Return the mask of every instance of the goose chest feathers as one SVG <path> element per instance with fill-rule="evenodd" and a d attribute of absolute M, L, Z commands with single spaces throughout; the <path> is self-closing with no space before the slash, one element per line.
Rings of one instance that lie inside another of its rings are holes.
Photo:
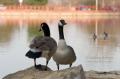
<path fill-rule="evenodd" d="M 62 64 L 66 64 L 64 65 L 68 64 L 71 64 L 76 60 L 75 53 L 73 53 L 74 51 L 72 47 L 67 45 L 66 44 L 65 40 L 59 40 L 58 47 L 55 54 L 54 55 L 54 59 L 57 63 Z"/>

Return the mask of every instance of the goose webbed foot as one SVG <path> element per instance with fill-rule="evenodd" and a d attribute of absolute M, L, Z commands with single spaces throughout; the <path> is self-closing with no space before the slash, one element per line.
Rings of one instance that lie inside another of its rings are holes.
<path fill-rule="evenodd" d="M 40 63 L 38 66 L 37 64 L 35 68 L 39 70 L 42 70 L 42 65 Z"/>
<path fill-rule="evenodd" d="M 48 67 L 47 66 L 49 62 L 49 60 L 48 61 L 47 59 L 46 64 L 45 70 L 46 72 Z"/>
<path fill-rule="evenodd" d="M 45 69 L 46 72 L 48 68 L 46 64 Z"/>
<path fill-rule="evenodd" d="M 45 67 L 45 71 L 47 71 L 47 67 Z"/>
<path fill-rule="evenodd" d="M 37 65 L 36 62 L 36 58 L 34 58 L 34 67 L 37 69 L 42 69 L 42 68 L 41 64 Z"/>

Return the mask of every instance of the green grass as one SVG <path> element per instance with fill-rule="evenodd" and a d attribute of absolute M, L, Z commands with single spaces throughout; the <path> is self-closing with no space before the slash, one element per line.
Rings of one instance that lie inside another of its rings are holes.
<path fill-rule="evenodd" d="M 35 25 L 29 25 L 28 32 L 28 37 L 31 41 L 31 37 L 32 38 L 36 36 L 42 36 L 43 34 L 42 30 L 40 33 L 39 30 L 39 26 Z"/>
<path fill-rule="evenodd" d="M 48 0 L 23 0 L 23 4 L 34 5 L 43 5 L 47 4 Z M 0 4 L 9 5 L 18 4 L 18 0 L 0 0 Z"/>
<path fill-rule="evenodd" d="M 0 4 L 8 5 L 9 3 L 9 5 L 14 4 L 18 4 L 18 1 L 16 0 L 0 0 Z"/>
<path fill-rule="evenodd" d="M 48 1 L 46 0 L 24 0 L 25 5 L 26 4 L 33 5 L 43 5 L 47 4 Z"/>

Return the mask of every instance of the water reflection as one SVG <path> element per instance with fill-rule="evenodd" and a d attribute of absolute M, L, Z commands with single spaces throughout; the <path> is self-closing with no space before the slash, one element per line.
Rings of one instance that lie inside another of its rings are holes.
<path fill-rule="evenodd" d="M 109 18 L 111 19 L 87 19 L 81 20 L 75 19 L 77 20 L 66 20 L 67 23 L 68 21 L 68 25 L 66 25 L 64 29 L 65 37 L 67 44 L 72 46 L 76 52 L 77 58 L 76 62 L 72 65 L 77 65 L 82 64 L 85 70 L 107 70 L 105 71 L 114 70 L 120 70 L 120 57 L 119 51 L 120 53 L 120 36 L 119 38 L 120 29 L 119 24 L 120 26 L 120 19 L 113 19 Z M 46 22 L 49 24 L 51 32 L 52 37 L 57 41 L 58 41 L 58 29 L 57 24 L 58 26 L 58 21 L 56 20 L 29 20 L 23 19 L 21 20 L 17 19 L 13 20 L 9 19 L 1 19 L 0 26 L 0 63 L 4 63 L 0 65 L 0 78 L 7 74 L 12 73 L 19 70 L 26 68 L 33 65 L 33 61 L 32 60 L 25 57 L 25 53 L 29 50 L 28 46 L 30 42 L 33 37 L 40 34 L 38 31 L 39 27 L 40 24 L 45 21 Z M 51 61 L 50 59 L 49 67 L 56 70 L 56 66 L 52 59 Z M 45 64 L 45 59 L 43 58 L 37 60 L 37 63 Z M 104 32 L 107 32 L 108 34 L 108 38 L 106 39 L 104 39 Z M 93 36 L 94 32 L 97 36 L 97 37 L 95 41 L 93 40 Z M 66 68 L 66 66 L 62 66 L 61 68 Z"/>
<path fill-rule="evenodd" d="M 9 42 L 14 31 L 17 27 L 16 28 L 14 24 L 8 24 L 10 23 L 6 24 L 0 24 L 0 43 L 1 45 L 7 43 L 5 42 Z"/>

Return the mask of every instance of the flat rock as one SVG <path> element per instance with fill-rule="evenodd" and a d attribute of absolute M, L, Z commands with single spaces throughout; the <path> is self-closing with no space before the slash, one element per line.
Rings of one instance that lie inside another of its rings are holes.
<path fill-rule="evenodd" d="M 56 71 L 52 71 L 49 67 L 46 72 L 44 69 L 45 69 L 45 65 L 44 67 L 43 65 L 41 69 L 38 65 L 37 69 L 33 67 L 31 67 L 27 69 L 16 72 L 17 73 L 10 74 L 3 78 L 4 79 L 86 79 L 84 73 L 83 69 L 81 65 L 74 67 L 72 67 L 67 69 Z"/>

